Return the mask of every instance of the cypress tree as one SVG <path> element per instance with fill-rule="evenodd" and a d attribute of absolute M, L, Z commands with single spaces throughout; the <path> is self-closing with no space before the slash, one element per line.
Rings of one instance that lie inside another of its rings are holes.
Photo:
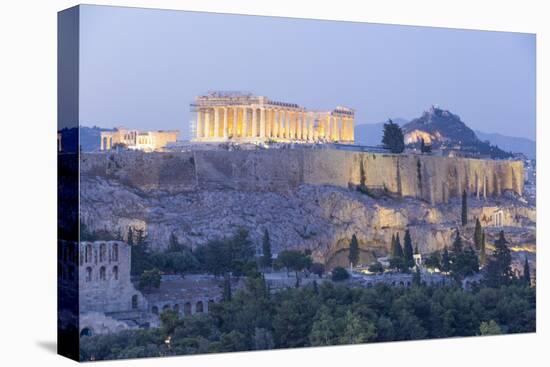
<path fill-rule="evenodd" d="M 463 248 L 462 244 L 462 240 L 460 236 L 459 230 L 457 228 L 455 239 L 453 243 L 453 252 L 455 252 L 457 254 L 462 252 Z"/>
<path fill-rule="evenodd" d="M 395 246 L 395 236 L 393 233 L 392 235 L 390 249 L 390 254 L 392 258 L 394 258 L 396 257 Z"/>
<path fill-rule="evenodd" d="M 486 257 L 485 238 L 485 233 L 482 229 L 481 235 L 480 246 L 480 251 L 479 258 L 480 266 L 484 266 L 485 265 L 487 260 Z"/>
<path fill-rule="evenodd" d="M 482 228 L 480 223 L 479 218 L 476 218 L 475 228 L 474 233 L 474 243 L 477 250 L 480 250 L 481 246 L 482 236 Z"/>
<path fill-rule="evenodd" d="M 441 270 L 445 272 L 447 272 L 450 270 L 450 266 L 449 255 L 446 245 L 444 248 L 444 250 L 441 259 Z"/>
<path fill-rule="evenodd" d="M 401 245 L 399 234 L 400 233 L 397 233 L 395 239 L 395 257 L 398 258 L 403 258 L 404 256 L 403 249 Z"/>
<path fill-rule="evenodd" d="M 407 229 L 405 233 L 404 240 L 404 250 L 403 248 L 404 257 L 407 267 L 412 268 L 414 265 L 414 259 L 413 254 L 412 241 L 409 230 Z"/>
<path fill-rule="evenodd" d="M 269 233 L 267 229 L 265 229 L 263 238 L 262 243 L 262 252 L 263 252 L 261 260 L 262 266 L 266 268 L 270 268 L 272 265 L 272 256 Z"/>
<path fill-rule="evenodd" d="M 128 245 L 132 246 L 134 244 L 133 237 L 133 232 L 132 227 L 130 227 L 128 228 L 127 241 Z"/>
<path fill-rule="evenodd" d="M 350 268 L 351 267 L 352 268 L 357 265 L 357 264 L 359 260 L 359 252 L 358 241 L 355 234 L 354 233 L 350 242 L 349 253 Z"/>
<path fill-rule="evenodd" d="M 468 221 L 468 214 L 467 199 L 467 195 L 466 190 L 463 190 L 462 197 L 462 205 L 461 216 L 462 226 L 466 226 Z"/>
<path fill-rule="evenodd" d="M 529 263 L 527 257 L 525 257 L 524 269 L 523 274 L 523 279 L 525 283 L 529 286 L 531 286 L 531 279 Z"/>

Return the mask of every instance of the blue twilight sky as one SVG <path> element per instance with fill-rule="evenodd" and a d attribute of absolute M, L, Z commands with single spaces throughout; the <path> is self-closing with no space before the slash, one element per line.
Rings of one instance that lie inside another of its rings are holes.
<path fill-rule="evenodd" d="M 356 124 L 381 122 L 390 117 L 415 118 L 433 104 L 457 114 L 473 129 L 535 139 L 535 35 L 503 32 L 494 32 L 297 19 L 96 6 L 81 6 L 80 30 L 80 121 L 82 125 L 108 127 L 120 126 L 143 129 L 180 129 L 184 140 L 189 138 L 189 122 L 193 118 L 189 106 L 195 96 L 211 90 L 241 90 L 314 109 L 330 109 L 340 104 L 356 109 Z"/>

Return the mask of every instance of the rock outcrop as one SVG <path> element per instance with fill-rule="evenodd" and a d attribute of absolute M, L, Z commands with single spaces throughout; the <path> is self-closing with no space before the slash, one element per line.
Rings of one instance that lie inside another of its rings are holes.
<path fill-rule="evenodd" d="M 160 153 L 85 154 L 81 158 L 81 220 L 91 230 L 126 234 L 128 226 L 145 228 L 152 245 L 158 248 L 166 247 L 172 232 L 182 242 L 195 247 L 214 239 L 230 235 L 242 226 L 248 230 L 253 241 L 260 247 L 264 229 L 268 229 L 275 253 L 288 248 L 311 249 L 315 260 L 337 264 L 341 251 L 347 249 L 353 233 L 358 237 L 364 263 L 387 253 L 392 234 L 404 232 L 408 228 L 421 252 L 428 252 L 450 246 L 460 217 L 460 201 L 457 197 L 465 189 L 470 192 L 470 216 L 485 217 L 486 225 L 491 225 L 492 213 L 499 209 L 505 212 L 505 225 L 522 226 L 534 222 L 534 212 L 515 199 L 511 191 L 521 192 L 523 172 L 521 162 L 487 161 L 469 159 L 383 155 L 322 150 L 279 150 L 275 151 Z M 383 187 L 379 195 L 369 196 L 355 189 L 363 182 L 371 191 Z M 485 178 L 487 199 L 477 198 L 480 176 Z M 508 191 L 510 198 L 500 195 Z"/>

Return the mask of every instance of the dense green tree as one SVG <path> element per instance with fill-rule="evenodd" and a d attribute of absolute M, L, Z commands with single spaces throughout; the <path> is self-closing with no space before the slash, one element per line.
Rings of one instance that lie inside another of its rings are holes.
<path fill-rule="evenodd" d="M 473 275 L 479 271 L 479 263 L 477 255 L 473 249 L 469 246 L 466 250 L 456 253 L 453 253 L 451 257 L 451 264 L 450 269 L 452 274 L 455 279 L 460 280 L 464 279 L 465 277 Z"/>
<path fill-rule="evenodd" d="M 432 269 L 440 269 L 441 271 L 441 257 L 439 251 L 434 251 L 425 259 L 424 263 L 425 267 Z"/>
<path fill-rule="evenodd" d="M 380 262 L 376 261 L 368 267 L 369 272 L 376 273 L 378 273 L 379 274 L 384 272 L 384 268 L 382 264 Z"/>
<path fill-rule="evenodd" d="M 480 327 L 480 334 L 483 335 L 498 335 L 502 334 L 502 331 L 500 327 L 494 320 L 490 320 L 489 322 L 485 321 L 481 322 Z"/>
<path fill-rule="evenodd" d="M 312 325 L 311 331 L 309 335 L 309 339 L 312 346 L 326 346 L 335 344 L 335 339 L 337 336 L 336 324 L 334 319 L 330 311 L 327 307 L 322 307 L 324 308 L 320 309 L 316 318 Z"/>
<path fill-rule="evenodd" d="M 316 275 L 320 278 L 322 277 L 325 271 L 325 265 L 321 263 L 312 263 L 311 267 L 310 268 L 311 273 L 315 274 Z"/>
<path fill-rule="evenodd" d="M 421 275 L 420 268 L 417 267 L 415 272 L 414 272 L 412 280 L 412 284 L 416 286 L 420 286 L 422 281 L 421 280 Z"/>
<path fill-rule="evenodd" d="M 355 234 L 353 234 L 350 242 L 349 249 L 349 253 L 348 257 L 350 264 L 350 268 L 352 268 L 358 264 L 359 260 L 359 247 L 357 238 Z"/>
<path fill-rule="evenodd" d="M 525 257 L 524 265 L 523 270 L 523 281 L 524 281 L 526 285 L 531 286 L 531 279 L 530 268 L 529 263 L 527 257 Z"/>
<path fill-rule="evenodd" d="M 495 288 L 482 287 L 470 291 L 454 286 L 391 287 L 381 284 L 371 288 L 353 288 L 328 282 L 321 283 L 316 292 L 312 286 L 284 289 L 270 294 L 263 279 L 259 277 L 247 280 L 245 288 L 237 291 L 231 299 L 213 305 L 207 314 L 198 314 L 181 318 L 173 311 L 162 312 L 160 328 L 128 330 L 106 335 L 87 336 L 80 338 L 80 358 L 85 361 L 123 358 L 238 351 L 369 342 L 374 341 L 409 340 L 432 338 L 531 332 L 536 330 L 536 289 L 515 283 Z M 164 342 L 170 337 L 170 347 Z"/>
<path fill-rule="evenodd" d="M 403 250 L 404 258 L 406 265 L 408 268 L 412 268 L 415 264 L 414 260 L 413 253 L 412 241 L 409 229 L 408 228 L 405 232 L 404 241 L 404 245 Z"/>
<path fill-rule="evenodd" d="M 294 271 L 297 281 L 299 277 L 299 272 L 304 270 L 311 266 L 311 257 L 299 251 L 295 250 L 284 250 L 279 253 L 277 259 L 278 266 L 286 268 L 288 277 L 290 271 Z"/>
<path fill-rule="evenodd" d="M 466 190 L 463 190 L 462 197 L 461 216 L 461 220 L 462 226 L 466 226 L 468 222 L 468 211 L 467 194 Z"/>
<path fill-rule="evenodd" d="M 332 280 L 337 282 L 347 280 L 350 276 L 350 275 L 346 269 L 342 267 L 335 267 L 332 271 Z"/>
<path fill-rule="evenodd" d="M 265 228 L 262 243 L 262 249 L 261 266 L 265 268 L 271 268 L 272 264 L 272 256 L 270 239 L 268 230 L 266 229 Z"/>
<path fill-rule="evenodd" d="M 157 289 L 160 287 L 161 279 L 161 272 L 157 269 L 153 269 L 151 270 L 146 270 L 140 275 L 139 282 L 139 288 L 145 290 Z"/>
<path fill-rule="evenodd" d="M 402 153 L 405 147 L 404 140 L 404 136 L 401 127 L 390 119 L 384 125 L 382 143 L 385 148 L 390 150 L 393 153 Z"/>
<path fill-rule="evenodd" d="M 362 318 L 350 310 L 345 313 L 344 322 L 345 327 L 342 333 L 339 338 L 339 342 L 342 344 L 353 344 L 364 343 L 369 341 L 375 338 L 376 334 L 376 329 L 374 324 L 361 319 Z"/>
<path fill-rule="evenodd" d="M 279 296 L 281 302 L 276 305 L 273 318 L 273 334 L 276 345 L 283 348 L 296 347 L 301 347 L 309 345 L 309 337 L 314 318 L 320 305 L 316 296 L 312 290 L 304 288 L 290 290 Z"/>

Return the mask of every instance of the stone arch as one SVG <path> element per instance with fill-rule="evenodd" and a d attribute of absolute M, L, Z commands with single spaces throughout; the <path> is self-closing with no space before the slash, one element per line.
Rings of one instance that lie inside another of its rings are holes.
<path fill-rule="evenodd" d="M 92 336 L 94 335 L 94 331 L 93 330 L 91 327 L 85 327 L 81 329 L 80 335 L 81 337 L 88 336 Z"/>
<path fill-rule="evenodd" d="M 112 276 L 113 280 L 118 280 L 119 276 L 118 266 L 114 265 L 116 266 L 113 266 L 112 272 Z"/>
<path fill-rule="evenodd" d="M 151 312 L 156 315 L 160 314 L 159 313 L 159 310 L 157 306 L 153 306 L 151 309 Z"/>
<path fill-rule="evenodd" d="M 132 296 L 131 301 L 131 305 L 132 309 L 136 309 L 138 308 L 138 304 L 139 298 L 137 294 L 136 294 Z"/>
<path fill-rule="evenodd" d="M 92 261 L 92 248 L 91 244 L 87 244 L 85 248 L 85 262 L 88 263 Z"/>
<path fill-rule="evenodd" d="M 211 298 L 208 302 L 208 312 L 210 312 L 212 306 L 214 305 L 215 301 L 212 299 Z"/>
<path fill-rule="evenodd" d="M 179 314 L 180 310 L 180 308 L 179 304 L 174 304 L 173 309 L 173 311 Z"/>
<path fill-rule="evenodd" d="M 195 313 L 203 313 L 204 311 L 204 306 L 202 301 L 198 301 L 196 304 L 195 309 Z"/>
<path fill-rule="evenodd" d="M 184 305 L 184 315 L 191 315 L 192 313 L 192 306 L 190 302 L 186 302 Z"/>
<path fill-rule="evenodd" d="M 118 261 L 118 244 L 116 243 L 115 242 L 112 246 L 112 261 Z"/>
<path fill-rule="evenodd" d="M 91 267 L 87 267 L 86 270 L 86 276 L 85 278 L 86 282 L 91 282 L 92 280 L 92 269 Z"/>
<path fill-rule="evenodd" d="M 105 266 L 101 266 L 99 272 L 99 279 L 103 281 L 107 280 L 106 279 L 106 270 Z"/>
<path fill-rule="evenodd" d="M 165 304 L 162 309 L 163 312 L 170 310 L 170 306 L 169 304 Z"/>
<path fill-rule="evenodd" d="M 99 261 L 102 262 L 106 261 L 107 256 L 107 248 L 105 243 L 101 243 L 100 246 L 100 248 Z"/>

